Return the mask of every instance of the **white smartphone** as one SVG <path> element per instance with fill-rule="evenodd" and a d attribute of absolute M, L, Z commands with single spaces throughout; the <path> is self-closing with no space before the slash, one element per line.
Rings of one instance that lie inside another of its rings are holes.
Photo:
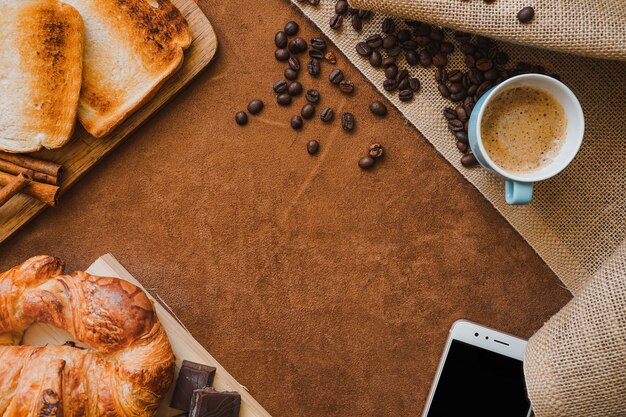
<path fill-rule="evenodd" d="M 523 356 L 527 341 L 465 320 L 460 320 L 453 323 L 422 417 L 451 417 L 455 416 L 474 417 L 530 417 L 531 407 L 526 392 L 523 370 Z"/>

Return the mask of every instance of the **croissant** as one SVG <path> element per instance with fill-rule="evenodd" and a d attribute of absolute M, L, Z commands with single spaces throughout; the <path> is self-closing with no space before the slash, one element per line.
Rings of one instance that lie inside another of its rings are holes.
<path fill-rule="evenodd" d="M 37 256 L 0 275 L 0 417 L 101 416 L 152 416 L 173 381 L 175 359 L 165 331 L 159 322 L 150 300 L 140 288 L 124 280 L 92 276 L 84 272 L 63 275 L 64 264 L 58 259 L 48 256 Z M 70 345 L 18 346 L 26 329 L 35 322 L 50 324 L 67 331 L 78 341 L 85 345 L 86 349 Z"/>

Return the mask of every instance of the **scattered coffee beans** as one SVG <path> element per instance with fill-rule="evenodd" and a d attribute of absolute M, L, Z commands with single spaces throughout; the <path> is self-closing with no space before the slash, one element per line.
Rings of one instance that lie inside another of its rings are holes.
<path fill-rule="evenodd" d="M 518 20 L 522 23 L 526 23 L 530 22 L 533 18 L 535 13 L 533 8 L 529 6 L 523 8 L 518 12 L 517 16 Z"/>
<path fill-rule="evenodd" d="M 384 154 L 384 150 L 383 146 L 377 143 L 376 143 L 369 145 L 368 151 L 368 155 L 375 159 L 378 158 L 382 157 Z"/>
<path fill-rule="evenodd" d="M 284 31 L 287 35 L 292 36 L 296 35 L 297 34 L 299 30 L 299 26 L 296 22 L 292 21 L 289 21 L 285 26 Z"/>
<path fill-rule="evenodd" d="M 274 83 L 273 87 L 273 91 L 277 94 L 285 93 L 286 92 L 288 87 L 288 83 L 286 81 L 282 80 L 278 80 Z"/>
<path fill-rule="evenodd" d="M 339 14 L 335 14 L 337 15 L 332 16 L 329 23 L 331 28 L 336 30 L 341 28 L 343 24 L 343 16 Z"/>
<path fill-rule="evenodd" d="M 471 167 L 477 165 L 477 160 L 473 153 L 469 153 L 464 155 L 461 157 L 461 162 L 463 166 L 467 167 Z"/>
<path fill-rule="evenodd" d="M 313 58 L 320 60 L 323 59 L 324 55 L 322 51 L 314 49 L 310 49 L 312 50 L 309 50 L 309 55 L 312 59 Z"/>
<path fill-rule="evenodd" d="M 320 113 L 320 118 L 324 123 L 328 123 L 332 121 L 334 117 L 334 111 L 330 108 L 328 107 L 323 109 Z"/>
<path fill-rule="evenodd" d="M 249 113 L 253 114 L 253 115 L 257 114 L 261 112 L 264 106 L 264 102 L 258 99 L 256 99 L 251 101 L 250 102 L 247 107 Z"/>
<path fill-rule="evenodd" d="M 307 101 L 314 104 L 319 102 L 320 98 L 320 94 L 318 90 L 312 89 L 311 89 L 307 91 L 305 96 Z"/>
<path fill-rule="evenodd" d="M 414 96 L 414 94 L 413 90 L 409 89 L 405 89 L 399 92 L 399 99 L 404 102 L 407 102 L 412 100 Z"/>
<path fill-rule="evenodd" d="M 341 69 L 334 69 L 329 75 L 329 81 L 334 84 L 338 84 L 344 79 L 344 75 Z"/>
<path fill-rule="evenodd" d="M 346 112 L 342 114 L 342 128 L 346 131 L 350 132 L 354 130 L 355 126 L 355 118 L 353 114 L 348 112 Z"/>
<path fill-rule="evenodd" d="M 294 130 L 298 130 L 302 128 L 304 123 L 302 117 L 300 116 L 293 116 L 290 122 L 291 126 Z"/>
<path fill-rule="evenodd" d="M 293 81 L 295 82 L 290 83 L 288 87 L 288 91 L 289 95 L 293 96 L 297 96 L 301 94 L 303 90 L 302 84 L 297 81 Z"/>
<path fill-rule="evenodd" d="M 296 37 L 289 42 L 288 47 L 289 52 L 293 54 L 298 54 L 304 52 L 308 49 L 308 45 L 304 39 L 300 37 Z"/>
<path fill-rule="evenodd" d="M 291 56 L 288 60 L 288 64 L 291 69 L 295 71 L 299 71 L 301 67 L 300 62 L 298 58 L 294 56 Z"/>
<path fill-rule="evenodd" d="M 358 161 L 358 164 L 360 168 L 365 170 L 370 169 L 374 166 L 375 163 L 375 159 L 368 155 L 363 157 Z"/>
<path fill-rule="evenodd" d="M 349 11 L 349 5 L 347 0 L 340 0 L 336 2 L 335 7 L 335 13 L 339 15 L 342 15 Z"/>
<path fill-rule="evenodd" d="M 290 81 L 296 80 L 298 76 L 298 72 L 293 70 L 292 68 L 286 68 L 284 71 L 284 77 L 288 80 L 292 80 Z"/>
<path fill-rule="evenodd" d="M 316 50 L 323 51 L 326 49 L 327 45 L 326 46 L 326 41 L 322 38 L 312 38 L 310 42 L 312 48 Z"/>
<path fill-rule="evenodd" d="M 248 122 L 248 117 L 246 113 L 242 111 L 240 111 L 236 113 L 235 118 L 236 123 L 241 126 L 246 125 Z"/>
<path fill-rule="evenodd" d="M 291 96 L 287 93 L 282 93 L 277 96 L 277 103 L 282 106 L 287 106 L 291 104 L 292 100 Z"/>
<path fill-rule="evenodd" d="M 303 106 L 301 110 L 301 114 L 302 118 L 307 119 L 311 119 L 315 114 L 315 108 L 312 104 L 308 103 Z"/>
<path fill-rule="evenodd" d="M 336 58 L 335 54 L 332 52 L 327 52 L 324 57 L 328 63 L 329 62 L 331 64 L 336 64 L 337 61 Z"/>
<path fill-rule="evenodd" d="M 373 101 L 370 105 L 370 109 L 372 113 L 380 117 L 382 117 L 386 116 L 388 112 L 387 108 L 382 102 L 378 101 Z"/>
<path fill-rule="evenodd" d="M 319 150 L 319 142 L 316 140 L 310 140 L 307 144 L 307 152 L 311 155 L 312 155 L 316 154 Z"/>
<path fill-rule="evenodd" d="M 279 61 L 285 61 L 289 59 L 290 54 L 288 50 L 286 49 L 280 48 L 282 49 L 277 49 L 275 52 L 275 58 Z"/>
<path fill-rule="evenodd" d="M 345 94 L 351 94 L 354 92 L 355 88 L 354 84 L 350 81 L 346 80 L 344 80 L 339 83 L 339 90 Z"/>
<path fill-rule="evenodd" d="M 315 58 L 311 58 L 307 66 L 307 70 L 311 76 L 316 77 L 320 75 L 321 69 L 320 61 L 319 60 Z"/>

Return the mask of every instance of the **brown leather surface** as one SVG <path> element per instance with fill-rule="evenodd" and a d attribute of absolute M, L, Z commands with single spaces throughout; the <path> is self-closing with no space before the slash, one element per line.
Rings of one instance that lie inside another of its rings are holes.
<path fill-rule="evenodd" d="M 467 183 L 394 109 L 383 121 L 371 116 L 366 106 L 380 95 L 339 55 L 339 65 L 358 87 L 355 96 L 347 99 L 326 81 L 330 66 L 325 64 L 321 78 L 312 82 L 306 73 L 301 78 L 307 88 L 318 86 L 323 96 L 321 105 L 355 112 L 358 130 L 346 135 L 336 121 L 328 127 L 316 118 L 297 134 L 288 127 L 290 117 L 299 112 L 305 98 L 301 97 L 289 109 L 275 106 L 271 86 L 285 68 L 273 58 L 273 35 L 288 19 L 297 19 L 307 40 L 318 32 L 282 0 L 205 0 L 200 3 L 218 33 L 220 48 L 215 63 L 165 108 L 51 208 L 0 248 L 0 270 L 7 269 L 35 254 L 46 253 L 66 259 L 69 270 L 83 268 L 105 252 L 112 252 L 147 288 L 155 288 L 197 338 L 274 416 L 417 416 L 422 410 L 450 325 L 461 317 L 527 338 L 571 298 L 557 278 L 476 189 Z M 371 141 L 381 141 L 389 153 L 373 172 L 362 172 L 355 164 Z M 242 129 L 234 124 L 234 114 L 256 96 L 266 100 L 266 109 Z M 304 146 L 311 137 L 321 142 L 321 154 L 311 158 Z"/>

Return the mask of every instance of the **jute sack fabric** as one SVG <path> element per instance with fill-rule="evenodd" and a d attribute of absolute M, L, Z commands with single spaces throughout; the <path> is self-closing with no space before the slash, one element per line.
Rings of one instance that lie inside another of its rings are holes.
<path fill-rule="evenodd" d="M 411 103 L 402 103 L 395 94 L 388 93 L 381 86 L 385 78 L 382 70 L 370 67 L 368 60 L 356 54 L 355 45 L 370 35 L 380 33 L 382 20 L 390 16 L 378 13 L 365 22 L 362 32 L 356 32 L 347 21 L 338 32 L 328 26 L 334 11 L 334 0 L 322 0 L 318 6 L 292 0 L 326 35 L 383 95 L 387 97 L 439 152 L 487 198 L 531 245 L 576 297 L 589 291 L 587 285 L 596 285 L 593 298 L 575 299 L 567 311 L 568 322 L 580 326 L 563 331 L 556 320 L 547 324 L 529 343 L 529 356 L 525 365 L 530 395 L 537 417 L 576 417 L 617 416 L 626 406 L 624 377 L 626 353 L 626 336 L 623 325 L 615 320 L 605 323 L 603 318 L 626 314 L 626 299 L 623 286 L 606 284 L 626 281 L 626 151 L 626 130 L 623 126 L 623 107 L 626 102 L 626 63 L 561 53 L 501 41 L 498 46 L 510 55 L 512 63 L 523 62 L 544 66 L 548 71 L 557 73 L 579 98 L 585 115 L 585 137 L 580 151 L 573 163 L 556 177 L 536 184 L 533 202 L 527 206 L 509 206 L 504 201 L 502 179 L 482 168 L 466 169 L 460 163 L 460 156 L 441 110 L 452 103 L 440 96 L 434 77 L 434 68 L 408 67 L 410 74 L 421 79 L 422 89 Z M 585 339 L 579 338 L 591 329 L 599 336 L 613 335 L 604 342 L 600 338 L 597 349 L 589 349 Z M 457 43 L 456 51 L 450 57 L 448 69 L 466 69 Z M 561 350 L 559 358 L 549 362 L 539 362 L 542 357 L 556 358 L 551 350 L 558 343 L 570 348 Z M 606 414 L 607 408 L 598 406 L 601 394 L 616 414 Z M 435 23 L 441 11 L 434 10 L 432 16 L 424 16 L 423 21 Z M 446 38 L 455 44 L 451 31 L 446 31 Z M 352 5 L 364 5 L 363 0 L 351 0 Z M 395 19 L 398 26 L 406 27 L 401 19 Z M 593 303 L 593 310 L 583 309 L 589 303 Z M 399 61 L 401 66 L 407 66 L 403 56 Z M 580 31 L 590 30 L 585 24 Z M 623 359 L 616 365 L 615 358 Z"/>
<path fill-rule="evenodd" d="M 350 0 L 351 6 L 430 23 L 489 37 L 558 51 L 614 60 L 626 60 L 626 0 L 497 0 L 488 4 L 481 0 Z M 520 24 L 516 17 L 519 10 L 527 6 L 532 6 L 535 10 L 535 19 L 528 24 Z"/>
<path fill-rule="evenodd" d="M 623 268 L 617 256 L 607 263 L 576 295 L 561 311 L 554 316 L 531 338 L 525 353 L 525 373 L 528 392 L 537 416 L 569 417 L 574 416 L 599 417 L 626 417 L 626 279 L 619 272 Z M 626 252 L 626 244 L 620 248 L 623 257 Z"/>

